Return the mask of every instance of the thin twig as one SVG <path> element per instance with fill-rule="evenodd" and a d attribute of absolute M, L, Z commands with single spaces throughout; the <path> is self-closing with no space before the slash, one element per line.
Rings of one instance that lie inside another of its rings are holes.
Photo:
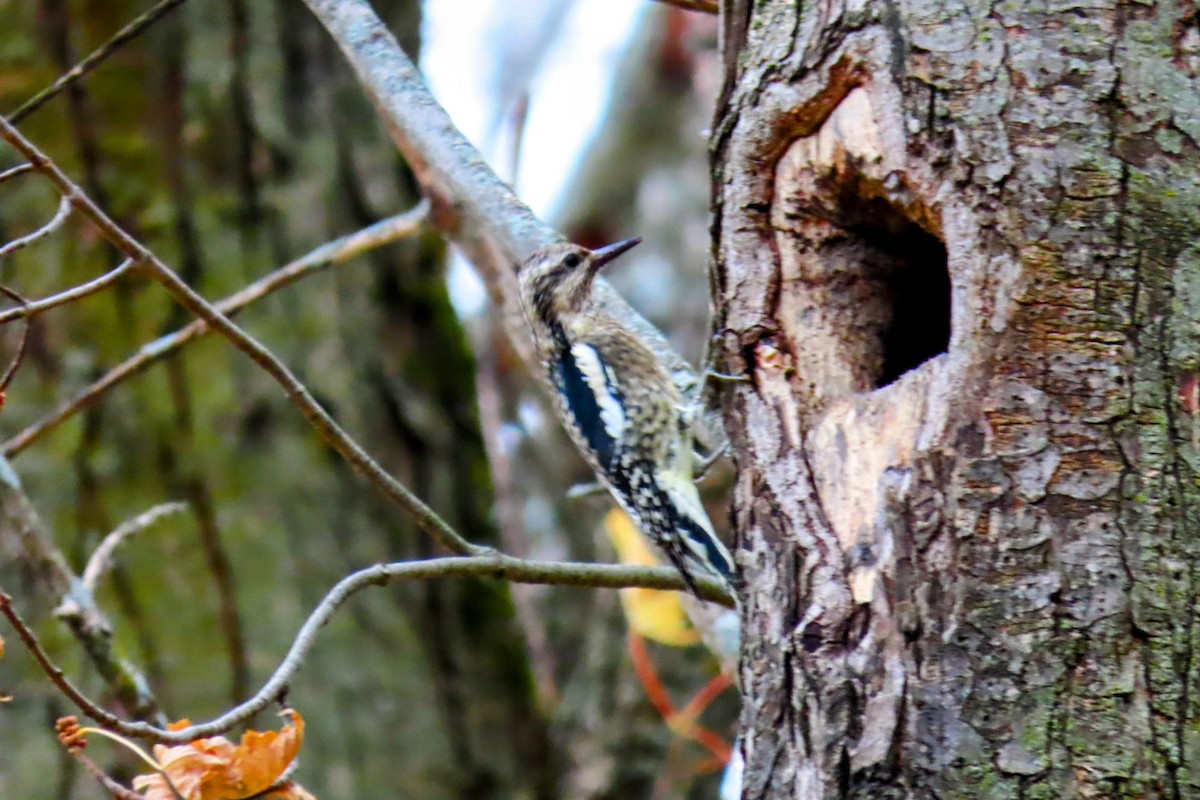
<path fill-rule="evenodd" d="M 108 272 L 86 283 L 78 285 L 60 293 L 21 305 L 0 313 L 0 325 L 21 318 L 33 318 L 48 310 L 94 294 L 108 287 L 130 271 L 135 262 L 131 259 L 127 259 Z"/>
<path fill-rule="evenodd" d="M 335 264 L 342 263 L 357 255 L 404 238 L 418 231 L 428 217 L 429 207 L 427 200 L 405 213 L 394 216 L 320 246 L 302 257 L 267 275 L 217 303 L 216 308 L 223 313 L 231 316 L 250 304 L 300 279 Z M 15 456 L 83 409 L 95 403 L 121 382 L 178 350 L 186 344 L 213 331 L 205 320 L 196 320 L 182 328 L 146 344 L 134 355 L 102 376 L 76 395 L 61 404 L 50 414 L 0 445 L 0 452 L 9 457 Z"/>
<path fill-rule="evenodd" d="M 187 0 L 161 0 L 155 6 L 132 20 L 109 39 L 44 90 L 28 100 L 8 116 L 13 125 L 18 124 L 30 114 L 72 83 L 89 73 L 124 44 L 135 37 L 160 18 Z"/>
<path fill-rule="evenodd" d="M 24 163 L 4 171 L 0 173 L 0 184 L 18 176 L 31 173 L 35 171 L 34 165 L 28 163 Z"/>
<path fill-rule="evenodd" d="M 175 800 L 186 800 L 164 767 L 138 745 L 126 737 L 103 728 L 97 727 L 79 727 L 75 735 L 79 737 L 85 737 L 90 734 L 94 734 L 115 742 L 133 753 L 160 776 Z"/>
<path fill-rule="evenodd" d="M 72 203 L 67 197 L 63 197 L 55 214 L 46 224 L 34 231 L 22 237 L 11 241 L 0 248 L 0 261 L 14 253 L 44 238 L 59 228 L 66 220 L 72 209 Z"/>
<path fill-rule="evenodd" d="M 374 565 L 347 576 L 329 591 L 298 632 L 289 651 L 273 675 L 253 697 L 212 721 L 173 731 L 142 722 L 127 722 L 108 712 L 82 694 L 43 651 L 36 637 L 12 606 L 8 596 L 0 592 L 0 610 L 8 619 L 51 681 L 85 714 L 106 727 L 125 735 L 165 743 L 179 743 L 226 732 L 277 700 L 301 665 L 317 634 L 339 607 L 352 595 L 371 585 L 384 585 L 393 580 L 459 576 L 488 577 L 522 583 L 603 588 L 648 588 L 664 590 L 685 590 L 685 585 L 679 573 L 671 568 L 613 564 L 578 563 L 526 560 L 496 554 L 482 557 L 454 557 Z M 713 579 L 697 575 L 695 579 L 702 595 L 710 600 L 732 608 L 733 602 Z"/>
<path fill-rule="evenodd" d="M 70 682 L 61 668 L 54 664 L 40 644 L 36 635 L 12 605 L 12 598 L 6 593 L 0 590 L 0 613 L 5 616 L 43 671 L 55 686 L 83 712 L 98 722 L 112 728 L 119 730 L 119 726 L 127 724 L 117 717 L 95 704 Z"/>
<path fill-rule="evenodd" d="M 124 786 L 111 777 L 79 749 L 73 749 L 68 751 L 82 766 L 90 774 L 109 792 L 118 800 L 144 800 L 144 795 Z"/>
<path fill-rule="evenodd" d="M 485 555 L 492 550 L 468 542 L 426 504 L 385 470 L 351 437 L 337 423 L 277 356 L 197 293 L 148 248 L 129 234 L 88 197 L 55 163 L 6 120 L 0 116 L 0 136 L 32 163 L 98 228 L 101 234 L 128 256 L 144 264 L 148 274 L 156 280 L 185 308 L 205 321 L 257 364 L 281 386 L 289 399 L 332 448 L 386 497 L 410 513 L 422 529 L 451 551 L 464 555 Z"/>
<path fill-rule="evenodd" d="M 280 384 L 290 400 L 335 450 L 388 498 L 414 516 L 419 526 L 451 551 L 464 555 L 484 555 L 491 549 L 470 543 L 406 487 L 380 466 L 355 439 L 349 436 L 314 398 L 305 386 L 275 354 L 217 310 L 161 261 L 153 257 L 148 263 L 152 275 L 184 307 L 207 322 Z"/>
<path fill-rule="evenodd" d="M 114 652 L 111 641 L 112 627 L 90 591 L 86 589 L 54 542 L 54 538 L 43 522 L 23 489 L 19 477 L 7 459 L 0 457 L 0 532 L 12 531 L 18 539 L 26 561 L 33 566 L 39 581 L 57 600 L 56 616 L 65 623 L 79 642 L 98 672 L 122 704 L 141 717 L 165 721 L 145 677 Z"/>
<path fill-rule="evenodd" d="M 657 2 L 687 10 L 696 11 L 709 14 L 719 14 L 720 9 L 719 4 L 716 0 L 657 0 Z"/>
<path fill-rule="evenodd" d="M 3 405 L 7 388 L 11 382 L 24 359 L 28 343 L 30 327 L 28 321 L 23 326 L 16 353 L 0 379 L 0 408 Z M 28 303 L 22 295 L 0 283 L 0 292 L 14 301 L 22 308 L 28 308 Z"/>
<path fill-rule="evenodd" d="M 136 800 L 143 800 L 143 795 L 133 792 L 114 780 L 85 756 L 82 751 L 87 744 L 89 735 L 94 734 L 114 742 L 133 754 L 160 776 L 176 800 L 185 800 L 181 793 L 163 766 L 137 743 L 124 736 L 100 727 L 86 727 L 80 725 L 77 717 L 72 715 L 58 718 L 55 725 L 59 741 L 69 754 L 80 760 L 88 771 L 93 775 L 118 798 L 132 797 Z"/>
<path fill-rule="evenodd" d="M 529 537 L 524 527 L 514 479 L 512 460 L 503 435 L 502 386 L 504 379 L 501 353 L 504 348 L 500 331 L 493 324 L 486 335 L 490 341 L 484 347 L 479 357 L 476 391 L 481 431 L 491 468 L 495 516 L 503 549 L 515 557 L 526 558 L 532 555 Z M 525 637 L 540 707 L 546 709 L 554 708 L 558 696 L 555 654 L 550 646 L 545 617 L 538 608 L 539 588 L 528 585 L 514 585 L 511 590 L 514 607 Z"/>
<path fill-rule="evenodd" d="M 99 579 L 110 565 L 112 556 L 117 547 L 126 539 L 146 529 L 164 517 L 171 514 L 183 512 L 187 509 L 187 504 L 180 502 L 170 502 L 157 505 L 121 524 L 107 535 L 93 553 L 80 577 L 84 586 L 94 592 Z"/>

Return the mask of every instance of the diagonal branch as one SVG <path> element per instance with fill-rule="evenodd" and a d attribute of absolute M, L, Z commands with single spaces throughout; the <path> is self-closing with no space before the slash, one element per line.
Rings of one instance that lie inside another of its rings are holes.
<path fill-rule="evenodd" d="M 144 796 L 122 785 L 106 773 L 100 767 L 81 751 L 77 749 L 71 749 L 69 754 L 76 759 L 86 771 L 96 779 L 116 800 L 144 800 Z"/>
<path fill-rule="evenodd" d="M 23 326 L 16 352 L 8 367 L 0 377 L 0 407 L 3 407 L 6 396 L 6 391 L 24 360 L 29 340 L 30 327 L 27 321 Z M 20 294 L 0 283 L 0 293 L 19 304 L 19 307 L 28 307 L 28 302 Z"/>
<path fill-rule="evenodd" d="M 286 395 L 331 447 L 386 497 L 410 513 L 420 527 L 451 551 L 463 555 L 486 555 L 491 550 L 468 542 L 405 486 L 388 473 L 351 437 L 345 432 L 278 357 L 192 289 L 153 252 L 121 227 L 86 195 L 55 163 L 5 119 L 0 116 L 0 136 L 48 178 L 71 204 L 96 225 L 100 232 L 126 256 L 141 263 L 149 276 L 155 279 L 185 308 L 202 319 L 255 362 L 282 387 Z"/>
<path fill-rule="evenodd" d="M 132 20 L 107 41 L 47 87 L 8 115 L 11 122 L 17 124 L 52 98 L 65 88 L 90 72 L 128 41 L 134 38 L 153 23 L 187 0 L 161 0 L 155 6 Z"/>
<path fill-rule="evenodd" d="M 280 384 L 289 398 L 333 448 L 353 467 L 362 474 L 393 502 L 405 509 L 416 518 L 418 525 L 451 551 L 463 555 L 485 555 L 491 548 L 471 544 L 406 487 L 387 472 L 362 447 L 358 442 L 348 435 L 313 397 L 304 385 L 275 354 L 239 327 L 196 292 L 172 270 L 155 257 L 148 262 L 153 277 L 185 308 L 207 322 Z"/>
<path fill-rule="evenodd" d="M 437 228 L 460 247 L 481 274 L 495 303 L 503 310 L 506 333 L 536 375 L 542 370 L 533 356 L 516 289 L 515 268 L 538 248 L 562 239 L 560 234 L 535 216 L 485 162 L 429 92 L 420 75 L 366 0 L 303 0 L 339 45 L 407 163 L 413 170 L 434 207 L 433 221 Z M 699 387 L 695 371 L 668 343 L 662 333 L 631 308 L 605 280 L 597 279 L 595 289 L 596 300 L 640 335 L 669 369 L 686 397 L 694 397 Z"/>
<path fill-rule="evenodd" d="M 420 229 L 428 215 L 429 204 L 424 201 L 407 212 L 384 219 L 365 228 L 322 245 L 302 257 L 267 275 L 217 303 L 215 307 L 223 314 L 232 315 L 254 302 L 309 275 L 368 251 L 411 235 Z M 9 457 L 15 456 L 83 409 L 98 401 L 118 384 L 180 349 L 186 344 L 213 332 L 205 320 L 195 320 L 182 328 L 144 345 L 137 353 L 109 371 L 73 397 L 62 403 L 48 415 L 0 445 L 0 453 Z M 31 309 L 105 279 L 107 275 L 55 297 L 29 303 Z M 16 308 L 0 314 L 0 324 L 19 314 L 22 309 Z"/>

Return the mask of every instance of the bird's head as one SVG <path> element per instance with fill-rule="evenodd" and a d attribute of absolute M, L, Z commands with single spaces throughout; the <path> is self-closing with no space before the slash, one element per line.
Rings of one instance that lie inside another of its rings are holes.
<path fill-rule="evenodd" d="M 601 268 L 640 242 L 640 237 L 616 243 L 593 251 L 578 245 L 567 243 L 551 245 L 539 250 L 523 263 L 518 273 L 522 303 L 528 316 L 549 324 L 569 314 L 585 311 L 590 300 L 593 279 Z"/>

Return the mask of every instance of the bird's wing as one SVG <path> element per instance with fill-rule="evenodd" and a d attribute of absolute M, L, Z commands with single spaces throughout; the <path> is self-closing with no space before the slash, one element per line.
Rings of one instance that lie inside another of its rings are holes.
<path fill-rule="evenodd" d="M 693 560 L 706 565 L 713 571 L 727 579 L 731 577 L 733 569 L 731 556 L 715 533 L 705 510 L 698 491 L 690 475 L 664 469 L 655 476 L 670 502 L 670 506 L 679 516 L 674 521 L 682 546 Z"/>
<path fill-rule="evenodd" d="M 624 398 L 614 372 L 594 346 L 584 343 L 576 343 L 560 352 L 557 369 L 562 399 L 581 437 L 606 472 L 611 469 L 617 450 L 628 424 L 624 409 Z"/>

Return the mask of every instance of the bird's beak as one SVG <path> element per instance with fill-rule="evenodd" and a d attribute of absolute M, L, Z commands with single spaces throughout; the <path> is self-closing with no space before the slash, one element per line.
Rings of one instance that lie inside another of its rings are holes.
<path fill-rule="evenodd" d="M 599 249 L 592 251 L 592 261 L 593 269 L 597 271 L 601 268 L 641 242 L 641 237 L 637 237 L 615 243 Z"/>

